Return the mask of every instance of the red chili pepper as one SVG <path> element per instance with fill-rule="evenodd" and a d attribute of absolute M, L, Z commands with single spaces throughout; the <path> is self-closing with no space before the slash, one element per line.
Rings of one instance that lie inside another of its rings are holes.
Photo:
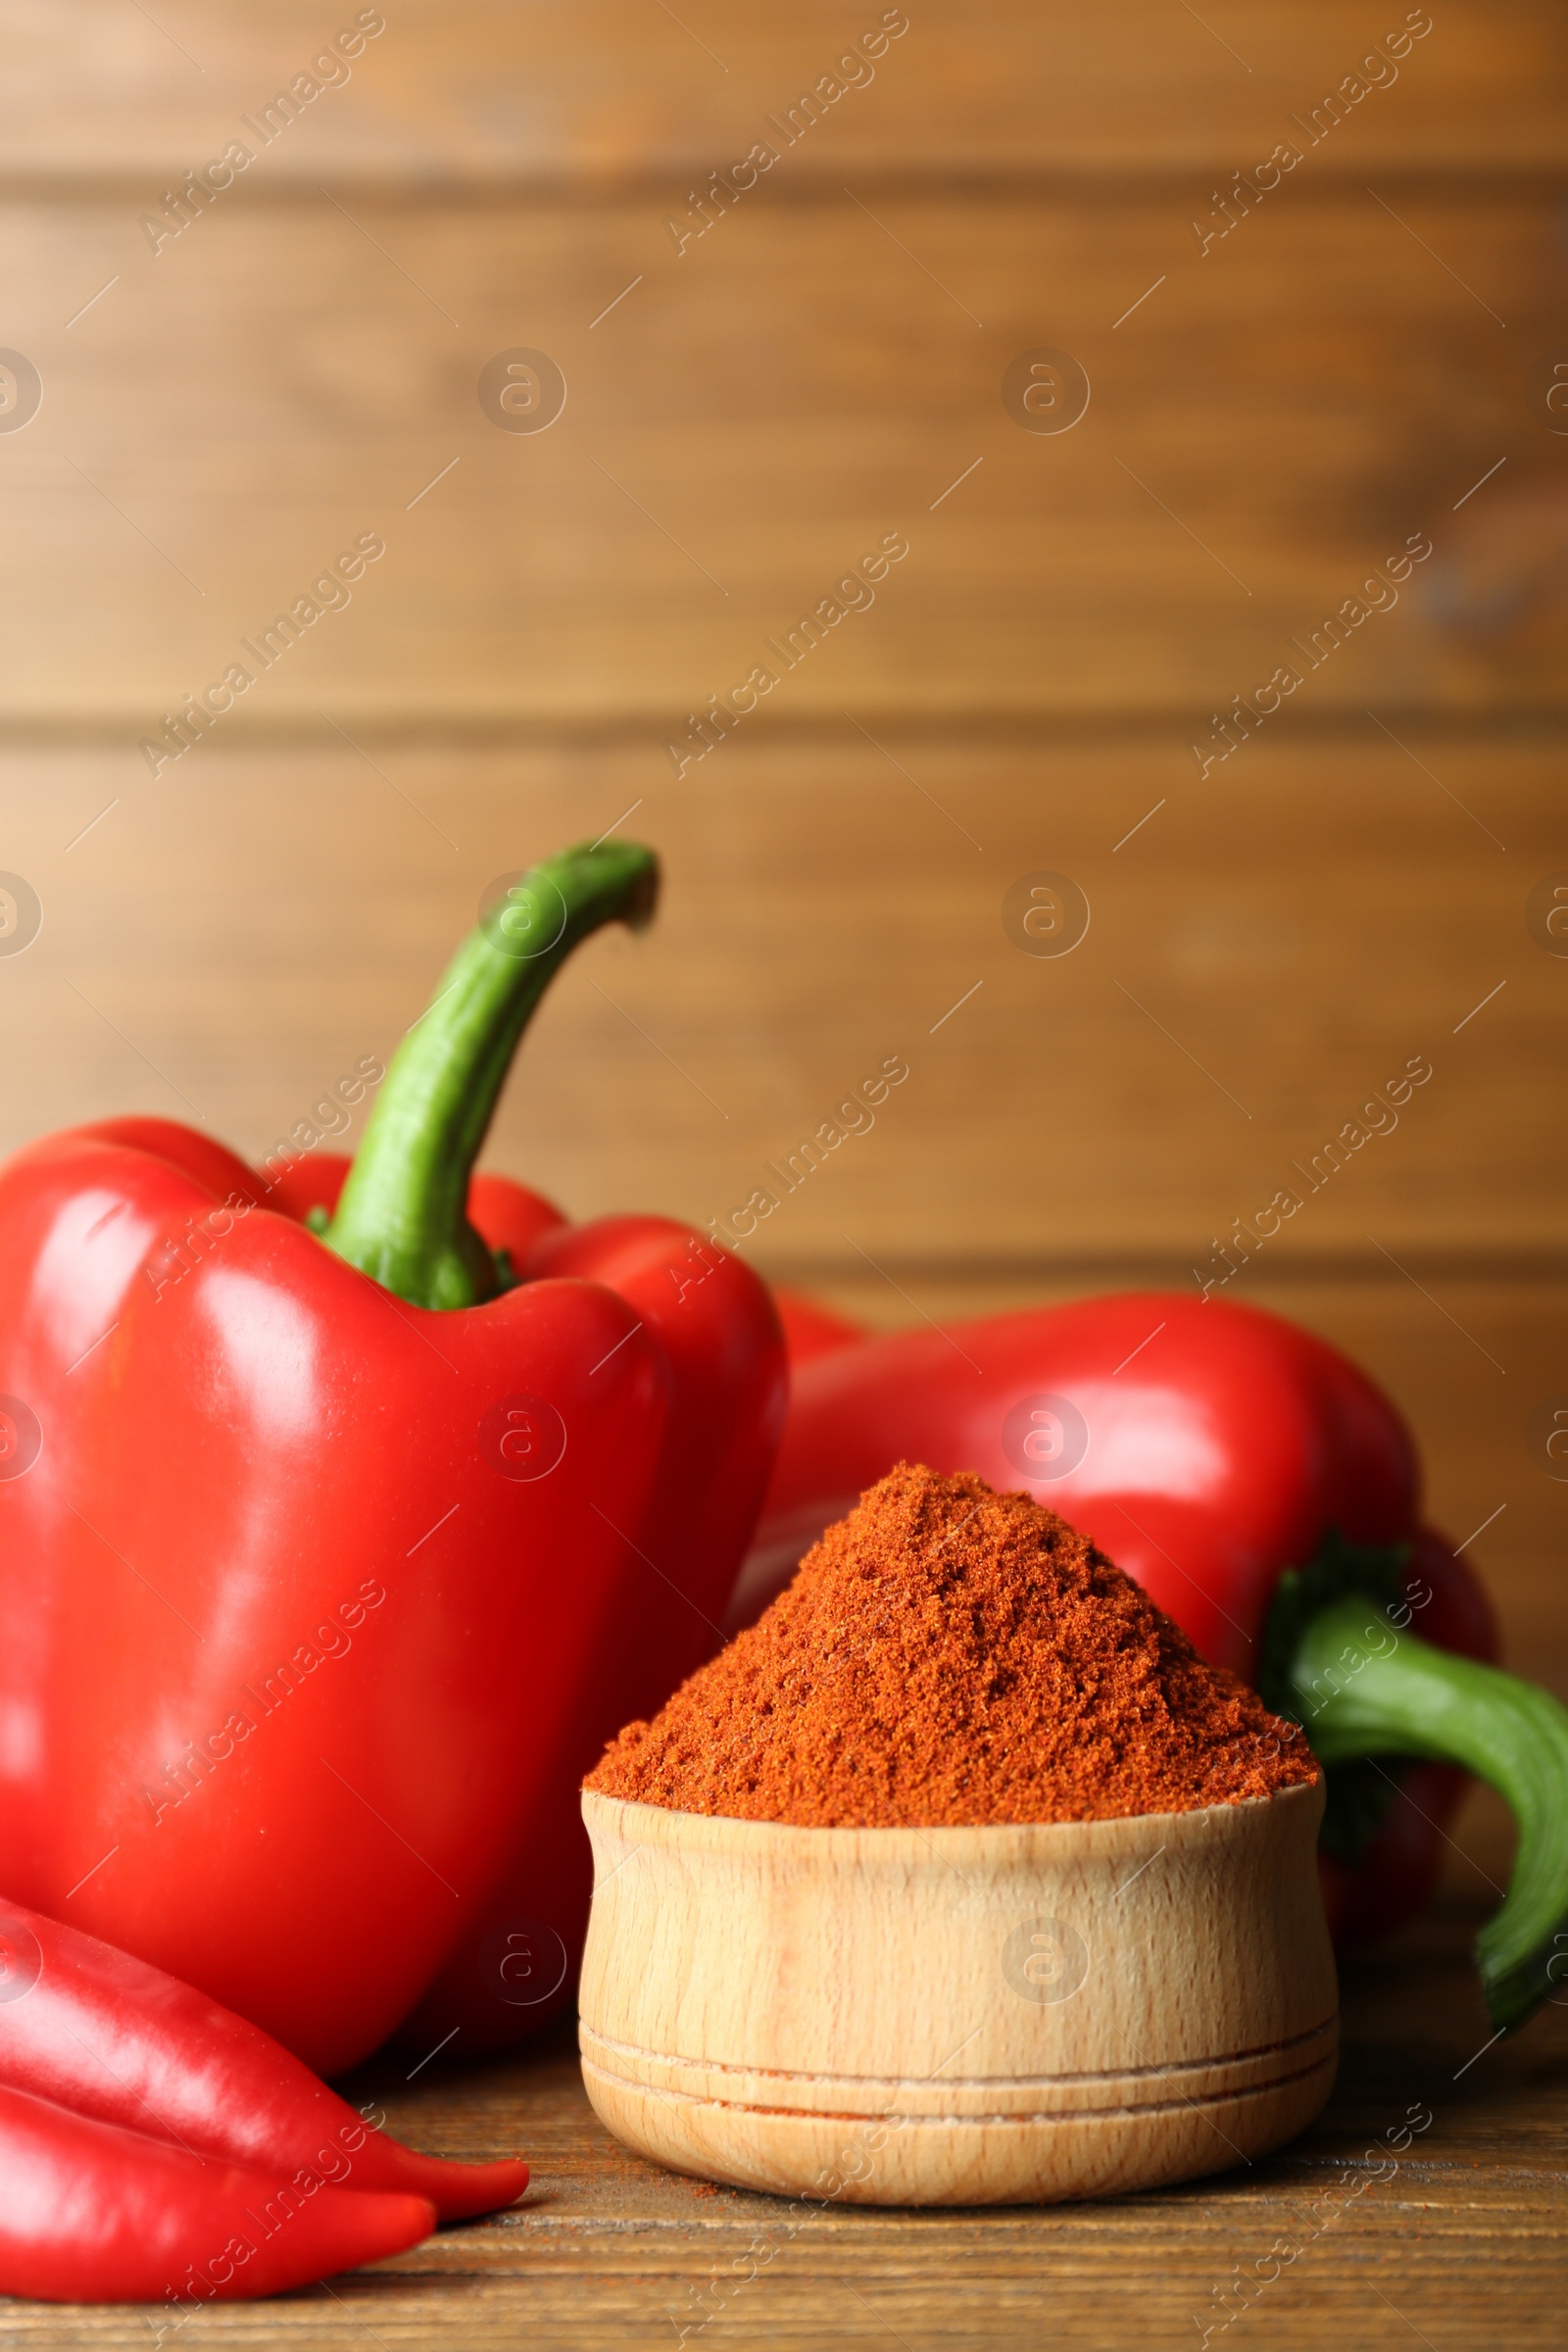
<path fill-rule="evenodd" d="M 554 969 L 604 922 L 646 920 L 658 878 L 652 853 L 615 841 L 564 854 L 515 883 L 464 946 L 393 1061 L 326 1233 L 276 1209 L 264 1180 L 209 1139 L 164 1121 L 108 1122 L 35 1143 L 0 1170 L 0 1849 L 12 1894 L 79 1923 L 253 2019 L 325 2074 L 354 2064 L 404 2022 L 460 2054 L 516 2038 L 569 1998 L 591 1870 L 575 1795 L 581 1776 L 621 1721 L 656 1706 L 710 1645 L 770 1465 L 785 1399 L 782 1345 L 772 1300 L 753 1272 L 698 1235 L 662 1219 L 611 1219 L 573 1231 L 521 1189 L 476 1179 L 473 1204 L 515 1258 L 500 1263 L 466 1212 L 472 1169 L 519 1034 Z"/>
<path fill-rule="evenodd" d="M 528 2166 L 517 2159 L 470 2165 L 417 2154 L 374 2128 L 263 2031 L 156 1968 L 74 1929 L 14 1905 L 0 1904 L 0 2084 L 95 2119 L 278 2180 L 308 2171 L 322 2183 L 425 2200 L 443 2222 L 490 2212 L 514 2202 L 528 2183 Z"/>
<path fill-rule="evenodd" d="M 730 1623 L 750 1622 L 812 1540 L 899 1458 L 979 1473 L 999 1488 L 1024 1487 L 1082 1529 L 1147 1589 L 1208 1656 L 1252 1680 L 1273 1706 L 1301 1720 L 1329 1772 L 1325 1886 L 1342 1933 L 1381 1933 L 1411 1915 L 1431 1892 L 1463 1768 L 1493 1782 L 1514 1807 L 1522 1835 L 1509 1894 L 1477 1947 L 1494 2022 L 1516 2025 L 1568 1972 L 1568 1713 L 1544 1692 L 1496 1670 L 1493 1612 L 1466 1564 L 1418 1519 L 1419 1470 L 1411 1437 L 1388 1398 L 1339 1351 L 1281 1317 L 1221 1302 L 1148 1293 L 871 1339 L 786 1300 L 794 1384 L 785 1440 Z"/>
<path fill-rule="evenodd" d="M 432 2205 L 417 2197 L 315 2185 L 202 2158 L 172 2144 L 71 2111 L 24 2090 L 0 2086 L 0 2292 L 64 2301 L 173 2302 L 270 2295 L 400 2252 L 427 2237 L 436 2223 Z"/>

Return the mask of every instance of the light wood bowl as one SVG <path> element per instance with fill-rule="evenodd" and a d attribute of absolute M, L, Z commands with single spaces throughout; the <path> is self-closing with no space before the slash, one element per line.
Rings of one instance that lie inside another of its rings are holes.
<path fill-rule="evenodd" d="M 896 2205 L 1056 2202 L 1167 2184 L 1251 2159 L 1300 2132 L 1325 2103 L 1338 2062 L 1337 1983 L 1314 1865 L 1322 1785 L 1203 1811 L 1077 1824 L 952 1829 L 823 1830 L 693 1815 L 584 1794 L 597 1881 L 582 1976 L 580 2040 L 586 2089 L 602 2121 L 628 2146 L 681 2172 L 773 2193 Z"/>

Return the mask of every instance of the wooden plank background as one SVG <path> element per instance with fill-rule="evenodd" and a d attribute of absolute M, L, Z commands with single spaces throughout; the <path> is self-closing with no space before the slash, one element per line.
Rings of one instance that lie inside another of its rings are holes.
<path fill-rule="evenodd" d="M 270 141 L 246 126 L 362 12 L 271 0 L 0 0 L 0 244 L 8 295 L 0 341 L 38 370 L 42 407 L 0 440 L 0 863 L 39 893 L 42 933 L 0 964 L 0 1144 L 123 1106 L 188 1116 L 260 1152 L 358 1055 L 393 1047 L 493 876 L 616 823 L 663 851 L 667 891 L 653 933 L 597 941 L 563 976 L 527 1046 L 489 1152 L 582 1214 L 639 1201 L 706 1224 L 890 1053 L 910 1078 L 758 1240 L 758 1260 L 883 1325 L 1151 1279 L 1182 1284 L 1413 1055 L 1433 1068 L 1398 1119 L 1318 1191 L 1232 1292 L 1302 1317 L 1385 1378 L 1423 1439 L 1436 1513 L 1488 1573 L 1514 1656 L 1568 1693 L 1567 1494 L 1536 1454 L 1532 1416 L 1568 1386 L 1562 1034 L 1568 967 L 1530 907 L 1568 864 L 1561 637 L 1568 598 L 1565 51 L 1560 12 L 1537 0 L 1413 10 L 1403 55 L 1363 66 L 1406 10 L 1124 0 L 1100 11 L 930 0 L 859 65 L 838 65 L 885 12 L 820 0 L 768 12 L 722 0 L 408 0 Z M 504 2108 L 566 2167 L 561 2202 L 415 2278 L 287 2307 L 291 2341 L 503 2339 L 528 2317 L 569 2341 L 650 2342 L 739 2224 L 605 2154 L 555 2058 L 497 2083 L 440 2076 L 410 2131 L 468 2147 Z M 1125 2340 L 1130 2276 L 1173 2341 L 1191 2333 L 1191 2282 L 1246 2253 L 1241 2183 L 1196 2197 L 1031 2224 L 915 2239 L 839 2216 L 830 2257 L 768 2288 L 772 2341 L 1037 2341 L 1044 2309 L 1088 2343 Z M 1548 2026 L 1395 2220 L 1325 2251 L 1277 2323 L 1287 2341 L 1546 2341 L 1563 2155 Z M 386 550 L 182 759 L 151 762 L 139 747 L 366 532 Z M 1452 1925 L 1366 2009 L 1366 2047 L 1399 2034 L 1396 1984 L 1408 1982 L 1416 2082 L 1470 2045 Z M 1093 916 L 1070 956 L 1023 955 L 1003 921 L 1008 888 L 1045 869 L 1072 877 Z M 548 353 L 567 394 L 548 432 L 502 432 L 478 396 L 483 368 L 516 348 Z M 1025 432 L 1002 397 L 1006 369 L 1042 347 L 1070 353 L 1092 392 L 1070 431 Z M 888 533 L 909 551 L 791 667 L 768 651 Z M 1505 1825 L 1478 1799 L 1460 1825 L 1449 1897 L 1475 1905 L 1506 1864 Z M 1412 536 L 1432 551 L 1326 656 L 1311 639 Z M 779 683 L 699 761 L 687 724 L 762 662 Z M 166 195 L 239 137 L 254 160 L 174 236 Z M 1362 2070 L 1299 2163 L 1327 2162 L 1365 2119 Z M 7 2313 L 5 2340 L 77 2341 L 78 2321 Z M 231 2312 L 184 2332 L 270 2340 L 279 2314 Z M 761 139 L 778 159 L 738 200 L 711 189 Z M 834 74 L 818 122 L 790 140 L 783 115 Z M 1412 2230 L 1444 2290 L 1404 2299 Z M 1260 721 L 1255 694 L 1284 662 L 1301 683 Z M 1261 195 L 1257 169 L 1286 140 L 1300 160 Z"/>
<path fill-rule="evenodd" d="M 0 199 L 16 338 L 46 385 L 38 419 L 5 446 L 13 554 L 1 603 L 7 696 L 18 720 L 50 733 L 66 710 L 129 753 L 188 692 L 200 692 L 362 532 L 381 535 L 388 552 L 213 734 L 324 734 L 321 708 L 354 733 L 613 726 L 645 744 L 650 784 L 673 772 L 662 746 L 710 696 L 734 687 L 889 532 L 910 553 L 756 713 L 754 732 L 835 723 L 846 702 L 871 726 L 957 720 L 980 729 L 1138 720 L 1169 747 L 1173 779 L 1196 781 L 1212 717 L 1291 664 L 1303 678 L 1280 723 L 1293 732 L 1353 719 L 1560 714 L 1565 448 L 1545 402 L 1560 279 L 1551 206 L 1495 188 L 1396 188 L 1397 220 L 1363 187 L 1305 180 L 1309 164 L 1201 258 L 1176 190 L 1053 191 L 759 188 L 679 257 L 649 203 L 504 193 L 438 199 L 239 185 L 153 257 L 122 194 Z M 1064 347 L 1089 375 L 1089 413 L 1065 433 L 1022 431 L 1001 400 L 1008 364 L 1036 347 Z M 512 348 L 543 349 L 565 375 L 566 408 L 545 433 L 498 431 L 476 391 L 486 362 Z M 1310 668 L 1310 634 L 1415 534 L 1433 552 L 1331 658 Z M 96 583 L 90 661 L 78 635 L 81 577 Z M 1302 287 L 1334 288 L 1331 310 L 1302 310 Z"/>
<path fill-rule="evenodd" d="M 269 169 L 305 182 L 326 163 L 334 172 L 436 188 L 676 179 L 744 151 L 760 118 L 810 86 L 885 14 L 880 0 L 802 0 L 782 14 L 695 0 L 677 14 L 638 0 L 404 0 L 351 65 L 352 82 L 310 104 L 302 141 L 284 140 Z M 1397 0 L 1381 13 L 1342 0 L 1291 11 L 1236 0 L 1199 16 L 1158 0 L 1125 0 L 1095 14 L 1001 0 L 979 13 L 958 0 L 925 0 L 868 85 L 831 115 L 835 156 L 799 159 L 822 179 L 848 162 L 908 178 L 990 178 L 1024 172 L 1134 178 L 1249 165 L 1262 131 L 1315 103 L 1410 14 Z M 155 183 L 217 151 L 239 116 L 266 102 L 361 13 L 352 0 L 334 12 L 307 0 L 172 0 L 149 16 L 109 0 L 8 0 L 1 14 L 11 65 L 0 120 L 7 174 L 65 187 L 110 173 Z M 1398 84 L 1374 93 L 1354 116 L 1359 164 L 1461 173 L 1554 172 L 1563 162 L 1565 74 L 1557 15 L 1546 0 L 1448 7 L 1399 63 Z"/>

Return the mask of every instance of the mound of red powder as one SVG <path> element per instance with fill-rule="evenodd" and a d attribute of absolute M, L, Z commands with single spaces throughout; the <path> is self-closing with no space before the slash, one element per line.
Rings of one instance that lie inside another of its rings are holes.
<path fill-rule="evenodd" d="M 628 1725 L 585 1783 L 603 1794 L 690 1812 L 814 1826 L 935 1826 L 1089 1820 L 1238 1802 L 1317 1778 L 1317 1767 L 1299 1728 L 1274 1717 L 1239 1678 L 1205 1663 L 1180 1629 L 1080 1533 L 1023 1494 L 998 1494 L 975 1475 L 944 1476 L 902 1463 L 818 1542 L 767 1612 L 679 1689 L 653 1722 Z"/>

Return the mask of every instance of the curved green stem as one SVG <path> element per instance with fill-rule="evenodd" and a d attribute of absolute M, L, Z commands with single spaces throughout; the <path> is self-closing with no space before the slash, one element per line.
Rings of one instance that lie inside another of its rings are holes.
<path fill-rule="evenodd" d="M 1544 1690 L 1500 1670 L 1433 1646 L 1404 1632 L 1381 1606 L 1348 1594 L 1319 1610 L 1298 1635 L 1289 1672 L 1292 1707 L 1325 1766 L 1384 1753 L 1459 1763 L 1501 1792 L 1517 1817 L 1519 1845 L 1504 1903 L 1477 1937 L 1476 1957 L 1491 2017 L 1497 2027 L 1514 2027 L 1568 1982 L 1568 1711 Z"/>
<path fill-rule="evenodd" d="M 466 1215 L 468 1181 L 523 1029 L 555 971 L 582 940 L 611 920 L 638 927 L 652 916 L 660 877 L 654 853 L 633 843 L 577 846 L 530 869 L 491 906 L 453 959 L 429 1007 L 407 1035 L 390 1067 L 324 1240 L 334 1251 L 403 1298 L 426 1307 L 459 1308 L 492 1297 L 499 1287 L 495 1263 Z"/>

